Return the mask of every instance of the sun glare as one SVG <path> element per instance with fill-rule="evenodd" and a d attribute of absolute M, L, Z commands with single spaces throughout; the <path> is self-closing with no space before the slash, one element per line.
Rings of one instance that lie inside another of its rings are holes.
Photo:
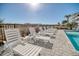
<path fill-rule="evenodd" d="M 39 8 L 39 4 L 41 3 L 30 3 L 30 5 L 32 9 L 33 10 L 37 10 Z"/>
<path fill-rule="evenodd" d="M 35 7 L 39 5 L 39 3 L 31 3 L 31 6 Z"/>

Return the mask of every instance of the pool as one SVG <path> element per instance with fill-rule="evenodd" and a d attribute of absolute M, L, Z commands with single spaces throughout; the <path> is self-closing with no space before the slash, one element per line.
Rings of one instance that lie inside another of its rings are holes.
<path fill-rule="evenodd" d="M 79 32 L 73 31 L 65 31 L 66 34 L 69 39 L 76 50 L 79 51 Z"/>

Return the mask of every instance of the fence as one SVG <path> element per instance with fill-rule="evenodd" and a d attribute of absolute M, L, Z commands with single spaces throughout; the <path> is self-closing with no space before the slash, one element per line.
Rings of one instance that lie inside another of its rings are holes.
<path fill-rule="evenodd" d="M 36 24 L 0 24 L 0 43 L 1 43 L 5 40 L 6 40 L 4 31 L 5 29 L 18 28 L 20 31 L 22 36 L 25 36 L 29 34 L 28 26 L 29 27 L 37 27 L 39 26 Z M 50 27 L 50 25 L 38 25 L 40 26 L 43 28 L 44 27 Z"/>

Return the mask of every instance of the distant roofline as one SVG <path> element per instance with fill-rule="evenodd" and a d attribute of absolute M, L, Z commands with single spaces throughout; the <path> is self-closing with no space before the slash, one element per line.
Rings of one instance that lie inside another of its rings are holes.
<path fill-rule="evenodd" d="M 19 23 L 0 23 L 1 24 L 9 24 L 7 25 L 11 24 L 14 25 L 12 24 L 19 25 L 51 25 L 49 26 L 54 25 L 58 25 L 56 24 L 40 24 L 28 23 L 23 24 Z"/>

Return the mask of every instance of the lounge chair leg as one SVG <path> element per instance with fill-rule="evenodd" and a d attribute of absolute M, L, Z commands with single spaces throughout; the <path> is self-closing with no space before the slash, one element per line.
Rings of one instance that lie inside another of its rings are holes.
<path fill-rule="evenodd" d="M 38 55 L 39 56 L 41 56 L 40 52 Z"/>

